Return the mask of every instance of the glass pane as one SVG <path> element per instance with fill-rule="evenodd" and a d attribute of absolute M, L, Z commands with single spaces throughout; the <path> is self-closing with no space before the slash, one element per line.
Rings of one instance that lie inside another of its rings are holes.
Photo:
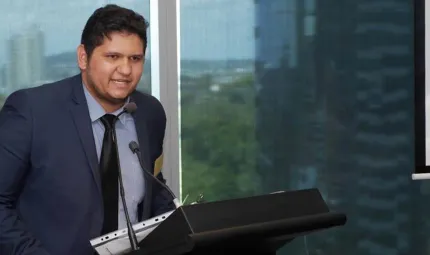
<path fill-rule="evenodd" d="M 361 255 L 428 254 L 429 207 L 424 205 L 429 193 L 428 183 L 410 181 L 414 163 L 413 146 L 413 1 L 388 0 L 380 4 L 365 0 L 344 1 L 332 0 L 319 1 L 313 0 L 180 0 L 181 42 L 181 117 L 182 197 L 189 195 L 187 202 L 193 202 L 201 192 L 206 200 L 212 201 L 280 191 L 317 187 L 332 210 L 347 213 L 349 220 L 345 226 L 300 238 L 287 245 L 281 254 L 354 254 Z"/>
<path fill-rule="evenodd" d="M 16 0 L 12 1 L 0 1 L 0 10 L 2 25 L 0 29 L 0 106 L 3 105 L 4 98 L 14 91 L 23 88 L 37 86 L 62 79 L 79 73 L 76 57 L 76 49 L 80 42 L 81 33 L 88 18 L 97 8 L 109 3 L 114 3 L 121 6 L 133 9 L 141 14 L 149 21 L 149 0 L 92 1 L 84 0 L 67 1 L 45 0 L 28 1 L 24 0 Z M 144 74 L 137 88 L 150 93 L 151 86 L 150 62 L 146 61 Z M 146 59 L 149 59 L 150 43 L 148 46 Z"/>

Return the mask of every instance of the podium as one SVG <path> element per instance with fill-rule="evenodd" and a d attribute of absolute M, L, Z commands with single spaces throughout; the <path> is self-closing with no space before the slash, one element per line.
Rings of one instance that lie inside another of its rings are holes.
<path fill-rule="evenodd" d="M 265 195 L 221 201 L 182 206 L 177 209 L 145 238 L 139 244 L 140 250 L 127 253 L 131 255 L 177 255 L 184 254 L 188 255 L 215 254 L 276 254 L 277 250 L 296 237 L 333 227 L 346 224 L 346 214 L 331 212 L 317 189 L 308 189 L 303 190 L 282 192 Z"/>

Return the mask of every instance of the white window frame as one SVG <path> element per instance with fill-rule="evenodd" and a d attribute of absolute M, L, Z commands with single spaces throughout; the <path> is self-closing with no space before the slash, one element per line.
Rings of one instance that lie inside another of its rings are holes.
<path fill-rule="evenodd" d="M 179 0 L 150 0 L 150 22 L 151 58 L 151 93 L 160 100 L 164 107 L 167 117 L 167 124 L 164 145 L 164 154 L 163 173 L 168 185 L 179 199 L 181 196 L 181 165 L 180 142 L 180 71 L 180 61 L 179 18 Z"/>

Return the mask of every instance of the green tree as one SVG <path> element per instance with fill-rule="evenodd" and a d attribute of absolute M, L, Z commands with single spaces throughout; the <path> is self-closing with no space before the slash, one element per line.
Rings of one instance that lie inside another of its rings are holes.
<path fill-rule="evenodd" d="M 229 84 L 219 85 L 219 90 L 211 91 L 210 89 L 213 85 L 207 83 L 212 78 L 207 76 L 202 77 L 206 84 L 197 84 L 183 96 L 187 100 L 182 102 L 182 113 L 181 117 L 182 127 L 181 133 L 183 196 L 190 195 L 189 199 L 193 200 L 202 192 L 205 199 L 211 201 L 251 195 L 258 193 L 260 189 L 260 181 L 256 171 L 255 109 L 255 90 L 253 84 L 253 77 L 250 75 L 239 79 Z"/>

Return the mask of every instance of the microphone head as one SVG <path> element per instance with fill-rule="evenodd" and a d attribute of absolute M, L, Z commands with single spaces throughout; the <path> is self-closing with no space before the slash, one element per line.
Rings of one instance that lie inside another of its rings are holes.
<path fill-rule="evenodd" d="M 137 108 L 137 105 L 133 102 L 131 102 L 129 103 L 124 106 L 124 110 L 125 112 L 130 114 L 135 112 Z"/>
<path fill-rule="evenodd" d="M 132 141 L 129 143 L 129 146 L 130 150 L 134 153 L 138 151 L 139 151 L 139 145 L 136 143 L 138 142 Z"/>

